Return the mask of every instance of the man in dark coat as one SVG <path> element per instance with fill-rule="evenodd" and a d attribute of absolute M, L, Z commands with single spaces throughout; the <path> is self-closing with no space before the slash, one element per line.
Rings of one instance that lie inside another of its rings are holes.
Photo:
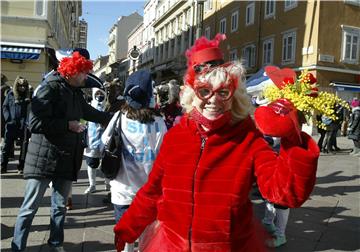
<path fill-rule="evenodd" d="M 93 65 L 86 54 L 75 52 L 71 56 L 63 58 L 56 72 L 48 75 L 35 92 L 32 100 L 29 127 L 32 134 L 26 157 L 24 171 L 24 177 L 27 181 L 24 200 L 15 225 L 12 247 L 12 251 L 23 251 L 26 247 L 26 243 L 32 221 L 47 188 L 49 183 L 53 183 L 53 190 L 51 198 L 51 210 L 50 233 L 48 243 L 51 248 L 62 246 L 64 238 L 64 223 L 66 211 L 65 206 L 72 182 L 76 180 L 78 172 L 81 168 L 83 149 L 85 145 L 84 138 L 85 126 L 79 122 L 81 118 L 106 125 L 112 117 L 107 113 L 98 111 L 87 104 L 80 89 L 85 83 L 86 78 Z"/>
<path fill-rule="evenodd" d="M 1 102 L 1 138 L 5 137 L 4 136 L 5 128 L 5 119 L 3 115 L 3 109 L 2 107 L 5 100 L 5 98 L 7 94 L 11 89 L 11 87 L 7 85 L 7 77 L 3 74 L 1 74 L 1 90 L 0 88 L 1 96 L 0 100 Z"/>
<path fill-rule="evenodd" d="M 5 99 L 2 107 L 3 111 L 3 115 L 5 120 L 5 128 L 4 145 L 2 150 L 1 173 L 5 173 L 7 171 L 7 167 L 10 154 L 15 141 L 19 139 L 20 147 L 24 139 L 25 126 L 30 102 L 29 86 L 28 82 L 24 77 L 18 76 L 15 80 L 14 85 L 12 90 L 8 92 Z M 23 166 L 23 161 L 19 160 L 18 171 L 22 170 Z M 23 154 L 21 149 L 20 156 L 24 155 Z"/>

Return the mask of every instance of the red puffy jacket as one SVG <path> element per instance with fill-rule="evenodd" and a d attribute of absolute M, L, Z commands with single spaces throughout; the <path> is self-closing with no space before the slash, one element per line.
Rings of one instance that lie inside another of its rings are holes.
<path fill-rule="evenodd" d="M 306 149 L 283 142 L 279 156 L 273 152 L 254 125 L 250 117 L 233 126 L 226 126 L 217 132 L 207 135 L 204 139 L 200 134 L 194 122 L 184 116 L 179 124 L 174 127 L 166 134 L 159 153 L 146 184 L 140 189 L 130 207 L 117 224 L 114 229 L 119 239 L 130 243 L 135 241 L 148 225 L 156 221 L 151 227 L 145 238 L 145 246 L 142 251 L 165 251 L 169 252 L 184 251 L 250 251 L 266 251 L 261 235 L 254 219 L 252 205 L 248 195 L 254 182 L 256 181 L 263 197 L 271 202 L 292 208 L 301 206 L 309 196 L 315 183 L 317 163 L 319 152 L 317 144 L 307 134 L 302 133 L 303 141 L 306 145 Z"/>

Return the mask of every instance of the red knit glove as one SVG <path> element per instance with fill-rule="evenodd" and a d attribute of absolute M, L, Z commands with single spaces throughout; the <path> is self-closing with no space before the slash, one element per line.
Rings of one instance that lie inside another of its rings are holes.
<path fill-rule="evenodd" d="M 256 109 L 255 114 L 254 113 L 256 123 L 259 129 L 263 134 L 275 137 L 279 137 L 284 138 L 288 141 L 296 145 L 301 145 L 302 142 L 300 132 L 301 132 L 297 114 L 297 110 L 294 106 L 289 100 L 285 99 L 279 99 L 266 106 L 262 106 Z"/>
<path fill-rule="evenodd" d="M 119 252 L 123 251 L 123 250 L 125 246 L 125 242 L 120 238 L 119 233 L 117 233 L 114 229 L 115 235 L 114 241 L 116 249 Z"/>

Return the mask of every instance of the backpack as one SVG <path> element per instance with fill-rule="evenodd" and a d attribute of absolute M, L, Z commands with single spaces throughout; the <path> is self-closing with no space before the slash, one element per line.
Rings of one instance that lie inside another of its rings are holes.
<path fill-rule="evenodd" d="M 122 149 L 121 126 L 121 117 L 122 113 L 120 112 L 117 117 L 114 129 L 110 137 L 104 146 L 103 157 L 101 163 L 100 169 L 103 173 L 105 177 L 111 180 L 115 179 L 119 171 L 123 167 L 122 160 Z"/>
<path fill-rule="evenodd" d="M 321 118 L 322 123 L 326 125 L 327 126 L 328 126 L 332 123 L 332 119 L 329 118 L 323 115 Z"/>

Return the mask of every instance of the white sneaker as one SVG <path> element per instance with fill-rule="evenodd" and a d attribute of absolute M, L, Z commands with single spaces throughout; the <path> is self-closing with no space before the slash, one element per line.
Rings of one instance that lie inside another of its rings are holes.
<path fill-rule="evenodd" d="M 87 194 L 96 192 L 96 186 L 92 185 L 93 186 L 89 186 L 85 191 L 84 194 Z"/>

